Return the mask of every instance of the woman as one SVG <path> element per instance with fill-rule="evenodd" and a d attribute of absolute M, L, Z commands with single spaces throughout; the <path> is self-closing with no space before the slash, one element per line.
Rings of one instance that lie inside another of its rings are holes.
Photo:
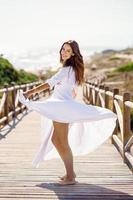
<path fill-rule="evenodd" d="M 110 137 L 115 127 L 116 121 L 116 115 L 111 111 L 105 108 L 89 105 L 84 104 L 86 103 L 81 103 L 75 100 L 77 86 L 82 85 L 84 80 L 84 68 L 83 59 L 76 41 L 69 40 L 63 44 L 60 50 L 60 61 L 62 65 L 61 69 L 51 78 L 44 83 L 32 89 L 20 94 L 19 98 L 20 102 L 26 105 L 30 110 L 34 110 L 38 112 L 44 116 L 44 127 L 45 125 L 43 136 L 42 143 L 38 152 L 33 162 L 33 166 L 38 166 L 41 161 L 59 157 L 59 154 L 64 163 L 66 171 L 66 175 L 60 177 L 59 184 L 63 185 L 76 184 L 76 175 L 73 168 L 73 155 L 81 155 L 89 153 L 100 145 L 106 140 Z M 41 91 L 54 87 L 54 91 L 50 98 L 44 101 L 34 101 L 27 99 L 34 93 L 41 92 Z"/>

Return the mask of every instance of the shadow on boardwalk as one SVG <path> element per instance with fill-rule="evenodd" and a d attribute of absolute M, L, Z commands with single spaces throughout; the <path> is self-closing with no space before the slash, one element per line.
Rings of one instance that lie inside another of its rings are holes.
<path fill-rule="evenodd" d="M 15 118 L 12 118 L 14 119 L 7 124 L 7 125 L 0 129 L 0 140 L 5 139 L 6 136 L 16 127 L 18 123 L 22 121 L 22 119 L 29 113 L 25 112 L 19 115 Z"/>
<path fill-rule="evenodd" d="M 125 193 L 114 190 L 111 189 L 110 190 L 108 184 L 106 188 L 101 186 L 90 184 L 82 183 L 78 183 L 75 185 L 63 186 L 59 186 L 58 183 L 44 183 L 36 185 L 36 187 L 40 187 L 44 189 L 47 189 L 54 192 L 54 193 L 58 198 L 59 200 L 70 199 L 70 200 L 73 199 L 79 200 L 80 199 L 88 199 L 103 200 L 108 199 L 106 200 L 120 199 L 122 200 L 133 199 L 133 196 L 131 196 Z M 52 196 L 48 198 L 51 198 L 52 200 Z"/>

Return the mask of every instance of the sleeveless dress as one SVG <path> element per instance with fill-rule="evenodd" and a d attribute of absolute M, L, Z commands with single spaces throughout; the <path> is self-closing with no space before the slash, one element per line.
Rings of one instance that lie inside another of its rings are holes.
<path fill-rule="evenodd" d="M 44 160 L 47 160 L 55 158 L 60 158 L 58 153 L 51 140 L 52 134 L 54 130 L 53 124 L 52 120 L 59 122 L 65 123 L 69 123 L 68 136 L 68 140 L 74 156 L 77 156 L 87 154 L 94 150 L 107 140 L 112 134 L 115 128 L 116 124 L 117 115 L 108 109 L 97 106 L 92 105 L 88 105 L 84 103 L 78 101 L 74 98 L 73 91 L 77 91 L 76 90 L 78 86 L 75 82 L 75 73 L 72 67 L 68 66 L 69 67 L 62 67 L 53 77 L 44 82 L 49 84 L 50 88 L 54 87 L 54 91 L 52 95 L 48 99 L 41 101 L 40 100 L 36 101 L 30 100 L 25 98 L 21 90 L 19 96 L 19 101 L 25 105 L 26 105 L 29 110 L 35 111 L 41 114 L 42 116 L 41 126 L 42 138 L 40 147 L 32 163 L 33 167 L 38 167 L 40 162 Z"/>

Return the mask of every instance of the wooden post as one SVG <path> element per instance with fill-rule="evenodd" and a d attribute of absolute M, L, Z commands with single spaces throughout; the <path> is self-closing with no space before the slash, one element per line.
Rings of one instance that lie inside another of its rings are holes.
<path fill-rule="evenodd" d="M 90 88 L 90 93 L 89 98 L 90 104 L 94 104 L 93 103 L 92 90 L 92 88 Z M 89 83 L 91 86 L 93 85 Z"/>
<path fill-rule="evenodd" d="M 95 93 L 94 98 L 94 105 L 97 105 L 98 92 L 98 91 L 95 90 L 96 86 L 97 88 L 98 86 L 95 82 L 94 87 L 94 91 L 95 91 L 94 95 Z"/>
<path fill-rule="evenodd" d="M 5 122 L 5 125 L 8 124 L 9 120 L 8 114 L 9 110 L 8 103 L 8 84 L 4 84 L 4 88 L 7 90 L 5 92 L 6 96 L 4 108 L 4 116 L 8 117 L 7 118 Z"/>
<path fill-rule="evenodd" d="M 125 153 L 125 146 L 127 142 L 130 137 L 130 133 L 131 129 L 130 124 L 130 108 L 129 108 L 125 105 L 125 101 L 130 101 L 130 93 L 128 92 L 126 93 L 124 93 L 123 98 L 123 142 L 122 140 L 123 144 L 123 161 L 126 162 Z"/>
<path fill-rule="evenodd" d="M 11 117 L 16 117 L 15 103 L 16 95 L 15 83 L 13 81 L 11 84 L 13 87 L 13 89 L 11 93 L 12 97 L 12 102 L 13 116 Z"/>
<path fill-rule="evenodd" d="M 102 104 L 99 97 L 98 98 L 98 106 L 101 106 L 102 108 Z M 100 86 L 99 84 L 99 89 L 104 89 L 104 85 L 102 83 Z"/>
<path fill-rule="evenodd" d="M 90 103 L 90 90 L 91 90 L 88 84 L 87 86 L 87 96 L 88 94 L 87 98 Z"/>
<path fill-rule="evenodd" d="M 113 91 L 113 112 L 117 113 L 116 112 L 116 111 L 114 103 L 115 95 L 119 94 L 119 89 L 115 88 Z"/>
<path fill-rule="evenodd" d="M 87 100 L 88 101 L 89 101 L 88 88 L 87 84 L 83 87 L 85 87 L 85 94 L 84 92 L 85 97 Z M 50 94 L 49 93 L 49 95 L 50 95 Z"/>
<path fill-rule="evenodd" d="M 95 99 L 96 101 L 95 97 L 96 97 L 95 84 L 93 83 L 92 93 L 92 97 L 93 105 L 95 105 Z M 93 96 L 93 94 L 94 94 L 94 95 Z"/>
<path fill-rule="evenodd" d="M 105 108 L 109 108 L 109 97 L 106 93 L 108 90 L 109 92 L 109 87 L 107 85 L 105 88 L 105 97 L 104 95 L 105 101 Z"/>
<path fill-rule="evenodd" d="M 23 105 L 24 104 L 20 103 L 20 109 L 19 113 L 23 113 Z M 24 91 L 26 90 L 22 88 L 20 84 L 19 89 L 22 89 Z"/>
<path fill-rule="evenodd" d="M 115 95 L 119 94 L 119 89 L 115 88 L 113 91 L 113 112 L 116 113 L 115 104 L 114 105 Z M 114 130 L 113 135 L 117 135 L 118 131 L 118 119 L 116 122 L 116 126 Z M 113 139 L 112 140 L 112 144 L 114 144 Z"/>
<path fill-rule="evenodd" d="M 90 90 L 91 90 L 88 84 L 87 87 L 87 99 L 90 104 Z"/>
<path fill-rule="evenodd" d="M 87 85 L 85 83 L 83 86 L 83 97 L 86 97 L 87 95 Z"/>

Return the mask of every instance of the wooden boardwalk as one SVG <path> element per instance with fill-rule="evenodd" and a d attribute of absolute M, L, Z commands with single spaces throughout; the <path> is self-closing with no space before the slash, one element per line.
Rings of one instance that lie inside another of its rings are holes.
<path fill-rule="evenodd" d="M 53 200 L 57 199 L 64 200 L 69 200 L 76 199 L 74 200 L 87 199 L 91 200 L 93 199 L 97 200 L 106 199 L 110 200 L 113 199 L 120 199 L 124 200 L 129 199 L 133 199 L 133 175 L 121 158 L 115 147 L 108 141 L 103 145 L 95 151 L 90 154 L 84 156 L 80 156 L 74 157 L 74 165 L 77 176 L 78 184 L 71 186 L 60 186 L 56 185 L 56 181 L 59 175 L 63 175 L 65 170 L 64 169 L 64 165 L 60 159 L 55 159 L 44 162 L 40 164 L 39 168 L 33 168 L 31 163 L 39 146 L 40 142 L 40 115 L 34 112 L 29 112 L 31 113 L 24 115 L 26 116 L 19 115 L 19 123 L 4 137 L 1 136 L 0 145 L 0 199 L 33 199 L 39 200 L 42 199 L 49 199 Z M 7 133 L 9 127 L 8 126 L 4 128 Z M 1 134 L 5 134 L 5 132 L 1 132 Z"/>

